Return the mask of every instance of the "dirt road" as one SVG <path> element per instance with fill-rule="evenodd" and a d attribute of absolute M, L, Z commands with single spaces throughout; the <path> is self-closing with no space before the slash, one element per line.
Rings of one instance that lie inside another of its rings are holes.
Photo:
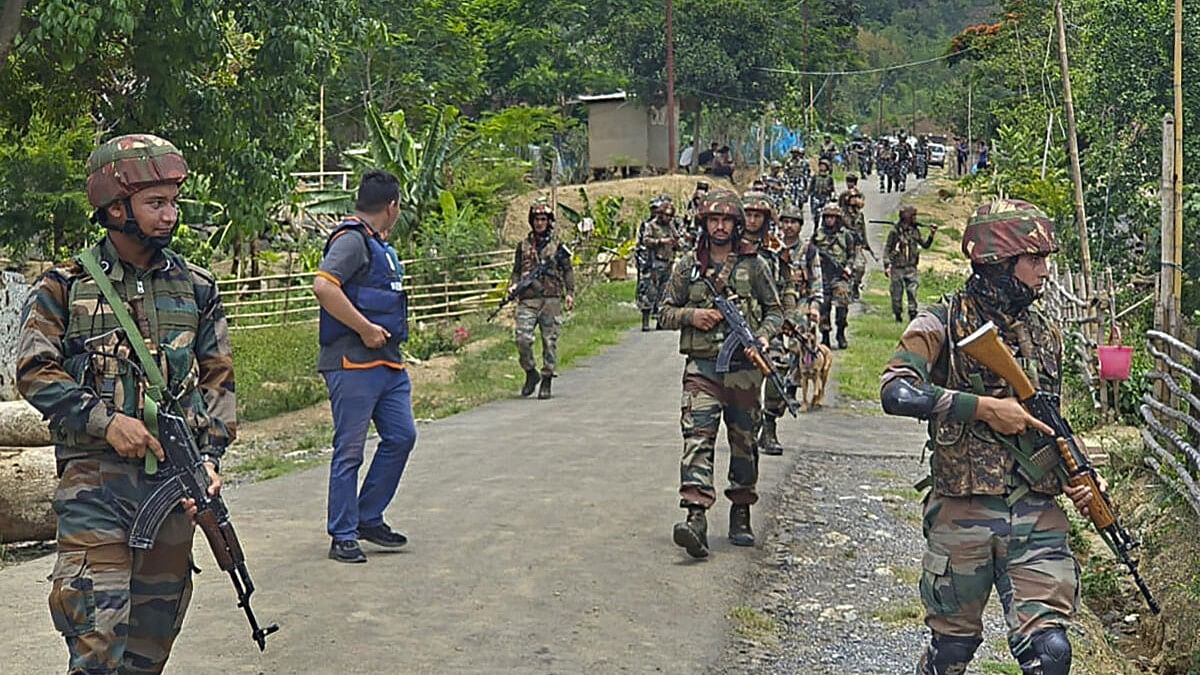
<path fill-rule="evenodd" d="M 724 540 L 726 504 L 720 503 L 711 516 L 714 554 L 708 561 L 692 562 L 670 540 L 671 525 L 682 513 L 677 507 L 679 382 L 682 365 L 674 333 L 632 333 L 619 345 L 561 376 L 553 401 L 506 400 L 420 427 L 416 454 L 388 516 L 392 524 L 408 533 L 412 543 L 397 554 L 366 547 L 370 563 L 353 567 L 328 561 L 324 520 L 327 469 L 317 469 L 231 490 L 227 496 L 258 587 L 254 605 L 261 620 L 282 624 L 262 656 L 252 643 L 228 582 L 215 567 L 201 537 L 195 545 L 200 574 L 191 610 L 167 672 L 185 673 L 553 673 L 698 672 L 719 662 L 731 628 L 725 615 L 743 599 L 746 581 L 764 556 L 764 549 L 735 549 Z M 10 631 L 0 668 L 5 674 L 62 672 L 65 652 L 45 608 L 50 557 L 0 571 L 0 615 L 19 618 L 24 629 Z M 790 448 L 877 451 L 879 434 L 889 435 L 888 446 L 912 448 L 916 425 L 888 425 L 880 418 L 866 418 L 868 425 L 829 411 L 781 424 L 781 437 Z M 763 457 L 755 524 L 761 539 L 773 523 L 780 490 L 790 490 L 797 451 L 780 458 Z M 871 199 L 869 218 L 881 218 L 896 208 L 896 195 Z M 727 454 L 720 443 L 718 477 Z"/>

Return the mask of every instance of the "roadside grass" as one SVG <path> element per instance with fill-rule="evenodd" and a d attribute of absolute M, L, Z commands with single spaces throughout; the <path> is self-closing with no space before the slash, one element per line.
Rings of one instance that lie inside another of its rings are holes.
<path fill-rule="evenodd" d="M 447 383 L 430 383 L 414 390 L 414 414 L 421 419 L 438 419 L 494 400 L 516 396 L 524 377 L 518 362 L 515 346 L 510 339 L 496 341 L 485 349 L 464 354 L 457 363 L 452 380 Z M 567 317 L 561 331 L 558 343 L 558 360 L 560 369 L 568 368 L 581 359 L 594 355 L 603 348 L 617 343 L 623 334 L 640 320 L 640 315 L 632 303 L 636 282 L 627 281 L 598 284 L 588 287 L 577 298 L 576 310 Z M 478 329 L 484 335 L 510 335 L 511 331 L 495 325 Z M 540 343 L 535 343 L 535 354 L 540 354 Z"/>
<path fill-rule="evenodd" d="M 925 614 L 925 610 L 921 600 L 914 598 L 910 598 L 889 603 L 876 609 L 872 614 L 874 618 L 891 627 L 898 627 L 908 625 L 917 625 L 923 622 Z"/>
<path fill-rule="evenodd" d="M 1021 671 L 1020 666 L 1012 662 L 1002 662 L 993 660 L 980 661 L 979 666 L 982 672 L 988 675 L 1021 675 Z"/>
<path fill-rule="evenodd" d="M 326 397 L 325 385 L 315 370 L 318 348 L 316 324 L 308 324 L 265 328 L 231 332 L 239 420 L 255 421 L 315 404 Z"/>
<path fill-rule="evenodd" d="M 744 606 L 739 606 L 731 609 L 727 616 L 728 620 L 732 623 L 735 631 L 740 636 L 749 640 L 773 642 L 779 639 L 781 627 L 777 620 L 770 616 L 750 607 Z"/>

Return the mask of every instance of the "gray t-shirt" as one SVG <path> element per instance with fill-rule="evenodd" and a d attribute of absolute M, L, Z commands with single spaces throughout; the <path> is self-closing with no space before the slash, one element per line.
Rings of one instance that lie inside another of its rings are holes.
<path fill-rule="evenodd" d="M 368 349 L 357 334 L 352 333 L 339 338 L 330 345 L 321 345 L 318 361 L 318 371 L 323 372 L 350 368 L 389 364 L 395 365 L 404 363 L 399 336 L 392 336 L 381 349 Z M 370 235 L 358 230 L 346 230 L 334 239 L 319 266 L 319 270 L 326 278 L 333 277 L 342 287 L 362 282 L 369 271 L 370 254 L 365 237 Z"/>

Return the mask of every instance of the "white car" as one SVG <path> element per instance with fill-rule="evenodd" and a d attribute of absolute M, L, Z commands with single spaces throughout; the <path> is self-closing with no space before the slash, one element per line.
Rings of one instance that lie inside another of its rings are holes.
<path fill-rule="evenodd" d="M 931 142 L 928 143 L 929 153 L 929 164 L 936 166 L 945 167 L 946 149 L 945 144 Z"/>

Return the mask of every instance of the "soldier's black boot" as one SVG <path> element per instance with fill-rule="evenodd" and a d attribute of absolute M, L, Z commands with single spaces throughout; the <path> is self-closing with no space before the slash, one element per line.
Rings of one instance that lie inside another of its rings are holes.
<path fill-rule="evenodd" d="M 539 380 L 539 374 L 537 370 L 531 370 L 525 370 L 525 381 L 521 390 L 521 397 L 527 397 L 532 395 L 536 388 Z"/>
<path fill-rule="evenodd" d="M 538 392 L 538 399 L 549 399 L 552 395 L 552 390 L 551 392 L 553 375 L 549 374 L 542 374 L 540 381 L 540 386 Z"/>
<path fill-rule="evenodd" d="M 823 346 L 827 347 L 831 347 L 830 338 L 830 331 L 826 330 L 821 330 L 822 337 L 821 342 Z"/>
<path fill-rule="evenodd" d="M 759 444 L 762 454 L 776 456 L 783 455 L 783 449 L 777 437 L 777 416 L 767 413 L 763 416 L 763 425 L 760 433 Z"/>
<path fill-rule="evenodd" d="M 916 317 L 918 312 L 914 309 L 910 309 L 908 313 L 908 317 L 910 321 L 914 320 Z"/>
<path fill-rule="evenodd" d="M 751 528 L 750 505 L 746 504 L 733 504 L 730 509 L 729 540 L 733 545 L 746 547 L 753 546 L 755 542 L 753 533 Z"/>
<path fill-rule="evenodd" d="M 688 507 L 688 513 L 685 521 L 675 524 L 673 531 L 673 541 L 679 546 L 684 548 L 692 558 L 705 558 L 708 554 L 707 527 L 706 516 L 704 507 L 692 505 Z"/>
<path fill-rule="evenodd" d="M 642 321 L 641 328 L 642 332 L 648 332 L 651 330 L 649 325 L 650 315 L 650 310 L 642 310 Z"/>
<path fill-rule="evenodd" d="M 848 319 L 848 308 L 838 307 L 836 318 L 837 336 L 837 344 L 839 350 L 844 350 L 848 348 L 848 344 L 845 333 Z"/>
<path fill-rule="evenodd" d="M 902 322 L 901 312 L 899 310 L 895 310 L 894 313 L 894 317 L 896 322 Z"/>

